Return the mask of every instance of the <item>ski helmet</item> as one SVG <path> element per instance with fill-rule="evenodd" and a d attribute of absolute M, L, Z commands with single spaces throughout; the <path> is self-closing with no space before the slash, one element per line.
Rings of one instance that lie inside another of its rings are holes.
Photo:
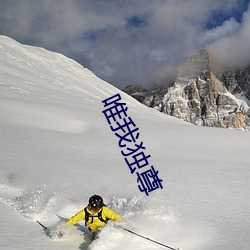
<path fill-rule="evenodd" d="M 91 209 L 95 210 L 99 210 L 104 205 L 102 197 L 98 195 L 94 195 L 90 197 L 89 201 L 89 205 Z"/>

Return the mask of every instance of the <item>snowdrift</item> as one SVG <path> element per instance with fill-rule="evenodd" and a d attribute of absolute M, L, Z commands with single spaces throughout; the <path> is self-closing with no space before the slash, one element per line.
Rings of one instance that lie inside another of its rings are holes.
<path fill-rule="evenodd" d="M 249 133 L 240 131 L 196 127 L 159 113 L 142 105 L 124 93 L 100 79 L 87 69 L 62 55 L 39 48 L 22 45 L 8 37 L 0 36 L 0 151 L 1 158 L 0 169 L 0 210 L 2 215 L 0 245 L 2 249 L 89 249 L 93 250 L 116 249 L 126 250 L 137 249 L 162 249 L 162 247 L 113 227 L 112 223 L 105 228 L 95 242 L 89 242 L 83 222 L 73 228 L 61 239 L 49 239 L 35 220 L 41 221 L 51 228 L 77 212 L 87 204 L 89 196 L 96 193 L 103 196 L 105 203 L 123 217 L 122 226 L 153 239 L 174 247 L 180 247 L 186 250 L 235 249 L 249 249 L 250 186 L 249 153 Z M 138 127 L 147 153 L 151 155 L 150 162 L 159 172 L 159 176 L 163 181 L 163 189 L 154 190 L 147 196 L 139 190 L 135 174 L 131 174 L 119 148 L 117 138 L 111 130 L 103 114 L 103 100 L 120 92 L 123 101 L 127 104 L 129 114 Z"/>

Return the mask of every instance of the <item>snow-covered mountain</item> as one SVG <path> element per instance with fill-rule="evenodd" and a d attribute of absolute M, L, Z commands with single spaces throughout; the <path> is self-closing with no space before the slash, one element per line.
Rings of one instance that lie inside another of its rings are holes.
<path fill-rule="evenodd" d="M 213 68 L 213 64 L 208 50 L 204 49 L 191 56 L 178 68 L 176 78 L 171 86 L 156 86 L 148 91 L 139 89 L 138 86 L 131 85 L 124 89 L 125 92 L 131 95 L 144 104 L 148 106 L 156 109 L 163 113 L 182 119 L 193 124 L 214 127 L 244 129 L 248 130 L 250 126 L 250 119 L 249 96 L 250 85 L 249 76 L 249 67 L 243 70 L 227 71 L 222 73 Z"/>
<path fill-rule="evenodd" d="M 84 234 L 86 230 L 83 222 L 67 231 L 62 239 L 49 239 L 35 220 L 41 221 L 52 229 L 59 220 L 58 215 L 65 218 L 72 216 L 86 205 L 90 196 L 96 193 L 102 195 L 106 204 L 122 216 L 122 226 L 174 248 L 180 247 L 186 250 L 210 250 L 214 249 L 227 250 L 235 249 L 248 250 L 250 245 L 249 232 L 250 204 L 249 133 L 241 131 L 217 129 L 194 126 L 149 108 L 97 77 L 91 72 L 65 56 L 39 48 L 22 45 L 8 37 L 0 36 L 0 203 L 1 221 L 0 248 L 6 250 L 21 249 L 54 249 L 111 250 L 164 249 L 158 245 L 109 225 L 102 231 L 99 238 L 92 243 Z M 139 129 L 140 139 L 145 147 L 145 154 L 150 155 L 149 161 L 159 173 L 163 187 L 150 192 L 148 196 L 139 190 L 136 175 L 130 172 L 119 147 L 119 139 L 111 129 L 103 113 L 104 107 L 102 101 L 118 93 L 122 96 L 122 100 L 128 108 L 128 114 Z"/>
<path fill-rule="evenodd" d="M 219 80 L 224 83 L 228 91 L 231 93 L 240 95 L 241 98 L 244 97 L 247 99 L 248 103 L 250 103 L 250 66 L 246 66 L 248 67 L 226 70 L 223 72 L 219 72 L 216 74 Z"/>

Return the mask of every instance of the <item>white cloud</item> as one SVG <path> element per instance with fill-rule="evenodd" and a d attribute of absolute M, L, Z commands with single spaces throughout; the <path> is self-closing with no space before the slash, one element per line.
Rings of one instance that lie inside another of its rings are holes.
<path fill-rule="evenodd" d="M 61 52 L 77 60 L 101 77 L 117 86 L 122 87 L 133 82 L 139 82 L 150 85 L 154 80 L 156 75 L 163 79 L 165 69 L 174 65 L 187 56 L 199 49 L 212 43 L 220 51 L 222 46 L 234 48 L 240 39 L 243 48 L 247 48 L 245 40 L 249 38 L 249 19 L 246 13 L 243 23 L 239 24 L 233 17 L 211 31 L 204 28 L 215 12 L 222 12 L 228 16 L 240 1 L 234 0 L 203 0 L 199 1 L 195 0 L 132 0 L 128 1 L 118 0 L 114 1 L 110 0 L 74 0 L 70 1 L 64 0 L 57 0 L 35 1 L 30 0 L 14 1 L 1 0 L 0 5 L 0 33 L 8 35 L 22 42 L 29 42 L 53 50 Z M 131 17 L 137 17 L 144 22 L 138 27 L 131 25 Z M 237 37 L 231 35 L 237 33 Z"/>
<path fill-rule="evenodd" d="M 249 54 L 250 48 L 250 9 L 246 12 L 245 12 L 241 23 L 239 23 L 237 28 L 231 33 L 221 39 L 216 40 L 215 42 L 210 45 L 210 49 L 216 57 L 217 62 L 223 64 L 226 66 L 245 66 L 250 64 L 250 58 Z"/>
<path fill-rule="evenodd" d="M 212 29 L 204 31 L 204 34 L 201 34 L 200 43 L 203 44 L 211 44 L 212 42 L 217 41 L 226 37 L 231 36 L 237 32 L 240 26 L 240 25 L 233 17 L 228 20 L 225 21 L 222 25 Z"/>

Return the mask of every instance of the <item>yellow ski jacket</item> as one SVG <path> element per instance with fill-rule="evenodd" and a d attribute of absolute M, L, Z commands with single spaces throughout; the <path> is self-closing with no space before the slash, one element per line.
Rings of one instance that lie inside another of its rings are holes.
<path fill-rule="evenodd" d="M 117 221 L 121 221 L 121 217 L 112 210 L 109 208 L 105 206 L 103 206 L 98 212 L 94 212 L 89 209 L 88 207 L 85 208 L 89 214 L 89 216 L 88 221 L 85 221 L 86 224 L 92 233 L 94 233 L 98 231 L 98 229 L 102 228 L 106 223 L 104 221 L 109 221 L 107 220 Z M 69 219 L 67 222 L 67 224 L 69 224 L 73 225 L 80 221 L 81 220 L 85 220 L 85 210 L 83 209 Z M 102 211 L 101 214 L 103 221 L 98 218 L 98 213 L 99 215 L 101 210 Z"/>

